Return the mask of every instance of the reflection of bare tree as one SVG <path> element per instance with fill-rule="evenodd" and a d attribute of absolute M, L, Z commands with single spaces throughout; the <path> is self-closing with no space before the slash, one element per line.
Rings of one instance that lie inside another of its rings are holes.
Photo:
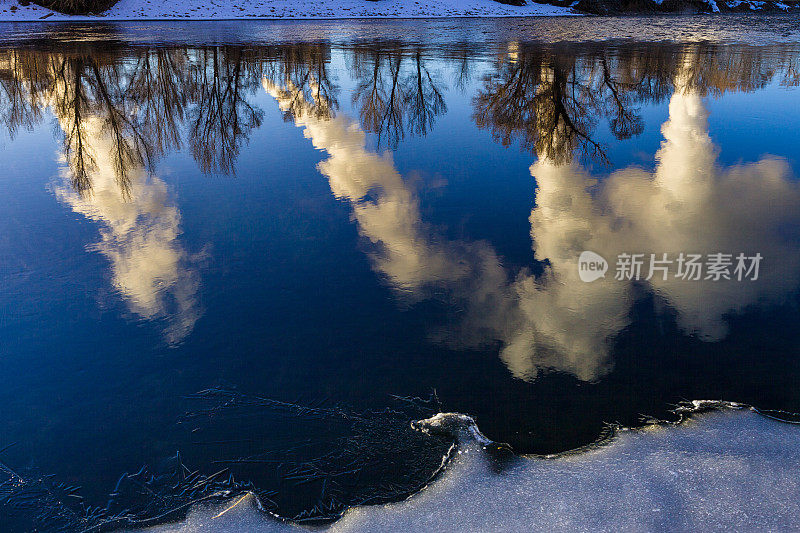
<path fill-rule="evenodd" d="M 430 72 L 423 62 L 421 53 L 418 49 L 414 55 L 414 75 L 409 81 L 413 84 L 413 88 L 409 86 L 406 100 L 410 109 L 408 121 L 410 129 L 416 134 L 425 135 L 432 128 L 435 117 L 446 111 L 446 105 L 443 97 L 436 85 Z"/>
<path fill-rule="evenodd" d="M 446 111 L 446 104 L 435 77 L 428 67 L 422 50 L 418 48 L 410 54 L 398 45 L 355 48 L 353 56 L 353 71 L 359 81 L 352 97 L 353 103 L 359 106 L 361 122 L 366 130 L 377 134 L 379 145 L 384 140 L 389 147 L 395 147 L 405 135 L 407 127 L 411 133 L 425 135 L 432 127 L 436 117 Z"/>
<path fill-rule="evenodd" d="M 103 145 L 120 187 L 124 192 L 130 186 L 128 175 L 131 168 L 150 167 L 158 156 L 181 145 L 181 128 L 188 113 L 192 117 L 190 146 L 203 171 L 231 172 L 241 145 L 252 129 L 260 124 L 262 112 L 246 100 L 259 85 L 259 62 L 237 47 L 205 50 L 136 48 L 125 53 L 83 45 L 56 52 L 32 49 L 23 49 L 0 52 L 0 115 L 12 135 L 19 126 L 30 126 L 40 119 L 42 107 L 49 106 L 58 120 L 63 137 L 63 155 L 68 165 L 73 188 L 87 193 L 91 188 L 90 175 L 97 165 L 98 154 L 88 138 L 90 130 L 111 141 Z"/>
<path fill-rule="evenodd" d="M 96 63 L 92 62 L 89 81 L 94 90 L 95 106 L 94 114 L 104 118 L 100 129 L 111 139 L 111 160 L 116 173 L 118 183 L 124 192 L 129 188 L 128 170 L 134 167 L 150 166 L 153 158 L 153 145 L 143 134 L 136 121 L 135 102 L 123 98 L 123 84 L 120 79 L 121 74 L 117 64 L 109 65 L 102 73 Z"/>
<path fill-rule="evenodd" d="M 259 126 L 264 112 L 248 102 L 246 96 L 258 87 L 259 78 L 249 71 L 242 49 L 230 47 L 220 48 L 215 47 L 198 52 L 198 63 L 193 74 L 193 86 L 197 92 L 193 95 L 193 113 L 190 143 L 194 157 L 204 172 L 220 171 L 230 174 L 233 170 L 233 163 L 251 130 Z"/>
<path fill-rule="evenodd" d="M 55 52 L 20 50 L 0 57 L 0 75 L 13 90 L 27 92 L 24 97 L 16 95 L 8 104 L 15 124 L 27 124 L 41 114 L 40 108 L 49 108 L 56 119 L 64 139 L 62 176 L 66 186 L 56 183 L 53 189 L 57 197 L 74 211 L 97 223 L 101 239 L 87 249 L 101 253 L 109 262 L 113 289 L 126 301 L 131 312 L 144 319 L 163 321 L 165 339 L 172 344 L 179 343 L 188 336 L 202 312 L 197 295 L 199 280 L 196 263 L 202 255 L 189 254 L 180 243 L 181 217 L 178 207 L 172 203 L 167 185 L 151 173 L 150 163 L 161 153 L 180 144 L 180 126 L 189 95 L 193 94 L 187 53 L 174 50 L 134 50 L 131 56 L 80 48 Z"/>
<path fill-rule="evenodd" d="M 31 59 L 30 54 L 21 53 L 15 50 L 11 50 L 6 54 L 0 54 L 0 119 L 12 137 L 20 126 L 30 130 L 41 119 L 42 113 L 41 105 L 34 96 L 33 91 L 39 86 L 38 79 L 28 80 L 24 72 L 38 71 L 25 63 Z"/>
<path fill-rule="evenodd" d="M 81 58 L 73 59 L 53 57 L 50 62 L 53 70 L 54 86 L 60 86 L 61 90 L 54 90 L 52 100 L 54 112 L 60 121 L 64 138 L 64 153 L 71 171 L 71 179 L 73 188 L 81 193 L 87 191 L 92 187 L 88 177 L 90 171 L 95 168 L 95 158 L 89 149 L 89 143 L 84 125 L 84 119 L 90 115 L 90 99 L 83 81 L 83 62 Z"/>
<path fill-rule="evenodd" d="M 779 69 L 789 73 L 788 54 L 766 54 L 753 47 L 722 47 L 707 45 L 612 46 L 588 44 L 584 46 L 568 45 L 553 47 L 515 45 L 498 57 L 493 72 L 485 77 L 483 88 L 474 99 L 474 117 L 479 127 L 489 128 L 504 145 L 518 140 L 523 147 L 560 164 L 569 160 L 576 151 L 580 156 L 605 162 L 606 157 L 602 146 L 592 137 L 600 119 L 606 119 L 613 135 L 620 140 L 639 134 L 644 126 L 637 107 L 641 102 L 661 101 L 672 93 L 675 73 L 689 64 L 690 75 L 685 87 L 698 94 L 718 93 L 730 90 L 751 90 L 765 86 Z"/>
<path fill-rule="evenodd" d="M 781 85 L 788 87 L 795 87 L 800 86 L 800 57 L 795 56 L 787 59 L 783 66 L 781 80 Z"/>
<path fill-rule="evenodd" d="M 377 133 L 379 144 L 382 139 L 388 137 L 388 145 L 395 144 L 403 135 L 400 105 L 401 101 L 398 88 L 400 64 L 400 53 L 390 47 L 366 47 L 355 49 L 353 55 L 353 71 L 357 84 L 352 96 L 353 103 L 359 105 L 361 123 L 366 131 Z"/>
<path fill-rule="evenodd" d="M 187 101 L 187 86 L 190 82 L 186 75 L 188 59 L 186 50 L 155 49 L 146 51 L 137 57 L 124 96 L 138 106 L 137 120 L 142 136 L 150 140 L 154 147 L 156 153 L 162 153 L 174 148 L 181 148 L 179 126 L 183 119 Z"/>
<path fill-rule="evenodd" d="M 580 75 L 584 69 L 577 56 L 568 54 L 557 55 L 545 50 L 533 49 L 516 51 L 511 59 L 502 61 L 494 73 L 485 78 L 484 89 L 475 98 L 475 119 L 478 126 L 491 128 L 495 137 L 505 145 L 509 145 L 514 139 L 519 139 L 523 146 L 554 160 L 562 161 L 571 158 L 572 151 L 576 149 L 604 160 L 605 155 L 600 145 L 591 139 L 591 134 L 596 125 L 599 105 L 598 94 L 593 92 L 594 86 Z"/>
<path fill-rule="evenodd" d="M 330 60 L 330 47 L 326 45 L 313 44 L 296 44 L 267 48 L 262 52 L 263 68 L 263 77 L 276 85 L 292 87 L 294 98 L 288 107 L 286 119 L 294 112 L 308 112 L 308 104 L 313 103 L 313 112 L 320 118 L 331 118 L 338 107 L 337 95 L 339 90 L 327 71 Z"/>
<path fill-rule="evenodd" d="M 451 61 L 455 71 L 454 80 L 454 84 L 457 89 L 464 91 L 473 76 L 474 62 L 479 56 L 479 52 L 474 49 L 469 43 L 460 43 L 451 53 Z"/>
<path fill-rule="evenodd" d="M 290 90 L 297 100 L 285 106 L 287 117 L 311 109 L 321 118 L 331 118 L 338 107 L 338 88 L 330 72 L 331 46 L 322 42 L 249 47 L 229 46 L 202 48 L 120 48 L 82 44 L 62 46 L 58 51 L 22 47 L 0 50 L 0 118 L 10 134 L 35 125 L 49 106 L 58 120 L 63 137 L 63 152 L 76 190 L 88 191 L 91 187 L 89 177 L 98 156 L 86 140 L 89 116 L 111 141 L 110 154 L 120 187 L 126 188 L 129 167 L 148 167 L 164 152 L 181 147 L 183 135 L 189 135 L 189 145 L 203 172 L 233 172 L 235 161 L 250 132 L 261 124 L 262 112 L 250 100 L 263 78 Z M 754 90 L 776 79 L 787 85 L 799 84 L 796 54 L 788 47 L 771 47 L 768 53 L 757 47 L 722 47 L 709 44 L 682 45 L 674 44 L 644 45 L 563 44 L 549 47 L 511 43 L 498 57 L 474 99 L 474 117 L 479 127 L 489 128 L 504 145 L 516 141 L 555 162 L 570 159 L 573 153 L 604 161 L 603 147 L 595 139 L 595 129 L 604 120 L 618 139 L 636 135 L 644 128 L 638 108 L 644 102 L 661 101 L 671 94 L 677 68 L 689 73 L 684 85 L 698 95 L 735 90 Z M 473 60 L 482 53 L 466 42 L 435 56 L 424 48 L 393 41 L 344 46 L 356 84 L 351 96 L 364 130 L 377 134 L 379 144 L 395 147 L 406 134 L 425 135 L 446 108 L 440 76 L 450 70 L 456 86 L 462 88 L 469 78 Z"/>
<path fill-rule="evenodd" d="M 600 58 L 600 64 L 602 68 L 602 86 L 607 89 L 606 104 L 610 111 L 610 125 L 612 133 L 619 139 L 625 139 L 641 133 L 643 129 L 643 123 L 641 118 L 632 107 L 634 103 L 629 88 L 635 85 L 617 81 L 611 72 L 608 61 L 605 56 Z"/>
<path fill-rule="evenodd" d="M 76 190 L 86 192 L 91 188 L 89 175 L 96 167 L 98 154 L 90 139 L 90 130 L 100 134 L 109 140 L 107 156 L 114 170 L 117 181 L 123 192 L 129 187 L 127 173 L 131 167 L 149 165 L 155 155 L 150 130 L 142 127 L 137 110 L 147 109 L 148 101 L 142 98 L 126 98 L 126 84 L 129 77 L 117 54 L 82 48 L 65 52 L 53 53 L 25 50 L 12 51 L 4 56 L 2 75 L 7 93 L 12 95 L 4 109 L 7 127 L 13 132 L 19 124 L 30 125 L 39 120 L 43 106 L 49 106 L 58 120 L 63 137 L 63 154 L 69 168 L 72 185 Z M 150 116 L 150 123 L 170 124 L 170 111 L 162 107 L 160 117 Z"/>

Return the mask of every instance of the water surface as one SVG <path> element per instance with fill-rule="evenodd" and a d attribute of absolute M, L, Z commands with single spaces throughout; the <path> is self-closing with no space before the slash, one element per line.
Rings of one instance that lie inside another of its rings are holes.
<path fill-rule="evenodd" d="M 795 19 L 778 17 L 782 32 L 769 33 L 773 19 L 753 18 L 752 32 L 731 43 L 726 25 L 705 21 L 704 32 L 660 39 L 660 19 L 641 19 L 645 37 L 631 40 L 631 19 L 620 19 L 585 39 L 557 38 L 565 20 L 528 21 L 325 23 L 253 23 L 202 35 L 202 25 L 172 38 L 159 23 L 93 27 L 36 26 L 26 39 L 21 24 L 3 27 L 0 52 L 0 189 L 4 200 L 0 228 L 0 415 L 2 463 L 18 472 L 45 474 L 80 491 L 87 505 L 104 507 L 124 473 L 178 471 L 180 487 L 188 474 L 253 486 L 285 517 L 331 517 L 349 504 L 396 499 L 422 486 L 439 466 L 450 441 L 413 433 L 407 420 L 440 410 L 470 413 L 487 436 L 522 453 L 553 453 L 583 446 L 602 436 L 608 423 L 636 426 L 649 417 L 666 418 L 677 401 L 699 398 L 739 401 L 772 410 L 799 411 L 797 342 L 800 224 L 798 62 Z M 728 278 L 677 279 L 679 254 L 731 254 Z M 668 255 L 671 271 L 634 279 L 615 279 L 619 254 Z M 610 262 L 605 278 L 582 282 L 577 261 L 588 249 Z M 141 507 L 142 493 L 111 499 L 116 512 L 152 517 L 164 506 Z M 762 257 L 758 274 L 737 279 L 736 256 Z M 50 490 L 63 505 L 78 505 Z"/>

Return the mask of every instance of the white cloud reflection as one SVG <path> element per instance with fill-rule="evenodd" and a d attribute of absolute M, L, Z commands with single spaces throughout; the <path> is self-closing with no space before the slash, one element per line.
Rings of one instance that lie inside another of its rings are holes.
<path fill-rule="evenodd" d="M 422 222 L 418 200 L 394 167 L 390 154 L 379 155 L 366 149 L 365 135 L 357 123 L 342 116 L 331 119 L 313 111 L 313 104 L 297 111 L 298 92 L 264 81 L 264 87 L 286 111 L 293 105 L 295 121 L 315 147 L 330 156 L 318 166 L 336 196 L 350 201 L 360 233 L 378 247 L 371 255 L 374 266 L 404 298 L 416 300 L 445 292 L 464 315 L 460 327 L 436 334 L 439 340 L 459 346 L 474 346 L 500 340 L 501 358 L 516 377 L 533 380 L 543 368 L 568 372 L 583 380 L 595 380 L 610 368 L 608 341 L 625 327 L 636 290 L 632 283 L 613 280 L 614 261 L 620 252 L 652 254 L 759 252 L 764 257 L 759 281 L 684 281 L 673 279 L 642 282 L 675 309 L 680 329 L 710 341 L 722 339 L 727 334 L 726 315 L 762 301 L 778 302 L 797 286 L 800 256 L 799 235 L 786 233 L 800 226 L 800 190 L 784 160 L 768 156 L 755 163 L 724 168 L 717 163 L 717 151 L 708 135 L 707 114 L 701 96 L 682 90 L 680 82 L 669 104 L 669 120 L 661 127 L 664 138 L 652 172 L 634 166 L 618 171 L 598 182 L 577 163 L 558 164 L 543 154 L 529 169 L 536 182 L 536 205 L 529 216 L 536 259 L 548 261 L 543 275 L 536 277 L 524 271 L 511 277 L 488 242 L 447 241 Z M 598 252 L 611 262 L 609 275 L 594 283 L 584 283 L 578 278 L 577 259 L 584 249 Z"/>
<path fill-rule="evenodd" d="M 132 312 L 146 320 L 165 320 L 164 336 L 167 342 L 173 344 L 180 342 L 192 331 L 195 323 L 202 314 L 197 295 L 200 283 L 198 271 L 189 255 L 179 242 L 181 217 L 178 208 L 171 203 L 165 182 L 150 175 L 142 165 L 133 165 L 124 171 L 128 187 L 121 187 L 112 154 L 114 150 L 110 137 L 104 130 L 102 117 L 92 116 L 81 124 L 86 140 L 86 148 L 94 163 L 88 175 L 92 190 L 82 194 L 74 189 L 70 166 L 64 161 L 62 169 L 62 182 L 55 187 L 56 196 L 74 211 L 99 224 L 100 241 L 90 246 L 89 250 L 99 252 L 110 262 L 111 280 L 114 288 L 123 298 Z"/>

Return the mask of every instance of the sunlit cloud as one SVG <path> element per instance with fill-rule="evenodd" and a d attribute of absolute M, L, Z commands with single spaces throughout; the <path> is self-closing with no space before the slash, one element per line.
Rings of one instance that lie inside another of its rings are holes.
<path fill-rule="evenodd" d="M 534 345 L 552 346 L 563 358 L 560 366 L 587 380 L 607 368 L 608 339 L 628 324 L 628 312 L 633 296 L 633 283 L 614 280 L 613 262 L 620 253 L 666 254 L 674 259 L 680 252 L 706 254 L 721 252 L 761 253 L 765 262 L 758 280 L 691 281 L 658 274 L 645 283 L 676 310 L 680 329 L 708 341 L 718 341 L 727 335 L 726 315 L 763 300 L 778 302 L 798 285 L 800 240 L 789 232 L 800 223 L 800 190 L 784 160 L 768 156 L 755 163 L 723 167 L 717 163 L 717 151 L 708 134 L 707 113 L 701 97 L 678 89 L 670 100 L 668 121 L 662 127 L 664 140 L 656 156 L 657 164 L 653 173 L 636 167 L 624 168 L 598 183 L 576 164 L 555 165 L 543 158 L 530 167 L 537 184 L 536 203 L 531 215 L 532 237 L 537 258 L 550 263 L 541 279 L 525 278 L 517 283 L 520 305 L 533 329 L 528 345 L 504 352 L 508 364 L 524 374 L 542 365 Z M 591 284 L 578 280 L 577 258 L 583 250 L 593 250 L 612 262 L 610 275 Z"/>
<path fill-rule="evenodd" d="M 190 333 L 201 314 L 197 293 L 200 285 L 199 274 L 191 256 L 184 250 L 179 241 L 181 217 L 178 208 L 171 202 L 166 185 L 163 181 L 151 175 L 140 165 L 126 169 L 126 187 L 120 187 L 119 175 L 112 157 L 113 147 L 108 135 L 104 135 L 102 118 L 94 116 L 85 120 L 81 125 L 87 144 L 86 148 L 93 162 L 88 178 L 91 183 L 91 191 L 76 190 L 73 186 L 72 166 L 63 159 L 62 182 L 55 186 L 56 196 L 72 210 L 99 224 L 100 240 L 89 246 L 89 250 L 101 253 L 110 263 L 112 285 L 133 313 L 146 320 L 163 319 L 166 323 L 164 334 L 167 341 L 172 344 L 180 342 Z"/>

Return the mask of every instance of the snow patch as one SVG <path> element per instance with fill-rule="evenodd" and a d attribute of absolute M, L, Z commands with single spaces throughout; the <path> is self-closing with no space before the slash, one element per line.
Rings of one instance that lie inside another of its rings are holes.
<path fill-rule="evenodd" d="M 418 421 L 412 422 L 412 427 L 426 433 L 443 433 L 456 438 L 460 443 L 471 442 L 475 442 L 482 445 L 488 445 L 493 442 L 483 435 L 472 417 L 458 413 L 439 413 L 430 418 Z"/>
<path fill-rule="evenodd" d="M 267 19 L 323 19 L 489 17 L 551 16 L 575 14 L 572 8 L 533 3 L 522 6 L 507 5 L 491 0 L 338 0 L 332 3 L 324 0 L 186 0 L 179 2 L 172 0 L 120 0 L 117 4 L 101 15 L 93 16 L 72 16 L 64 15 L 36 5 L 21 6 L 14 0 L 0 0 L 0 21 L 37 21 L 45 18 L 50 21 L 186 20 Z"/>
<path fill-rule="evenodd" d="M 680 425 L 658 425 L 622 432 L 605 445 L 592 447 L 581 452 L 549 458 L 519 457 L 501 465 L 483 451 L 480 439 L 461 441 L 459 454 L 455 454 L 442 475 L 427 488 L 403 502 L 351 509 L 340 520 L 320 529 L 333 532 L 389 531 L 606 531 L 613 524 L 614 531 L 713 531 L 794 530 L 800 527 L 800 478 L 796 475 L 800 460 L 800 427 L 758 415 L 753 409 L 739 408 L 698 413 Z M 300 531 L 301 527 L 260 513 L 257 497 L 246 493 L 221 506 L 197 506 L 182 523 L 152 528 L 149 532 L 247 532 Z M 446 426 L 469 428 L 475 422 L 463 415 L 443 414 L 419 423 L 431 429 Z M 715 402 L 699 402 L 687 410 L 721 406 Z"/>

